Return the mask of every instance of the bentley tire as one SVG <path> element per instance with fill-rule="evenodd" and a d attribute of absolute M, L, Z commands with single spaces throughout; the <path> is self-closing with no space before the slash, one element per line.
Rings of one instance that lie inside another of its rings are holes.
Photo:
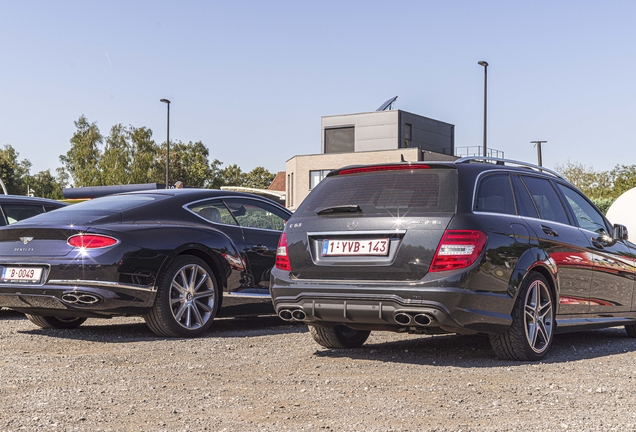
<path fill-rule="evenodd" d="M 144 318 L 149 328 L 159 336 L 172 337 L 196 337 L 209 329 L 217 313 L 219 305 L 217 282 L 214 274 L 208 265 L 200 258 L 188 255 L 183 255 L 176 258 L 173 262 L 159 278 L 157 295 L 152 309 Z"/>

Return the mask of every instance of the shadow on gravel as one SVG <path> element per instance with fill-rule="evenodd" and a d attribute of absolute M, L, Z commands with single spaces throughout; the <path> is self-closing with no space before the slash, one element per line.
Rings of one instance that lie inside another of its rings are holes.
<path fill-rule="evenodd" d="M 317 357 L 337 358 L 348 358 L 423 365 L 464 367 L 522 366 L 529 363 L 498 359 L 492 350 L 487 335 L 438 335 L 417 337 L 401 341 L 375 344 L 367 344 L 360 348 L 350 350 L 338 349 L 315 351 Z M 636 352 L 636 339 L 627 338 L 623 327 L 556 335 L 547 357 L 540 362 L 546 364 L 597 358 L 629 352 Z"/>
<path fill-rule="evenodd" d="M 1 309 L 0 307 L 0 320 L 8 320 L 25 319 L 25 316 L 21 313 L 8 309 Z"/>
<path fill-rule="evenodd" d="M 143 322 L 133 323 L 118 323 L 116 318 L 112 321 L 106 320 L 89 320 L 78 328 L 69 330 L 57 329 L 44 329 L 36 328 L 19 332 L 24 334 L 45 336 L 50 337 L 108 343 L 119 343 L 164 340 L 189 340 L 185 338 L 167 338 L 156 336 Z M 277 334 L 300 333 L 308 331 L 305 325 L 287 323 L 275 316 L 266 316 L 264 317 L 236 318 L 223 318 L 215 320 L 210 330 L 196 339 L 215 338 L 225 338 L 268 335 Z M 22 315 L 17 313 L 15 319 L 27 319 Z M 97 325 L 90 325 L 99 321 Z"/>

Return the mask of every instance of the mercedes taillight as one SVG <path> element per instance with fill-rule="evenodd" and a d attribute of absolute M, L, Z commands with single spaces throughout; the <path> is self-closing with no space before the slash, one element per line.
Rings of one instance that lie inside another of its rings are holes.
<path fill-rule="evenodd" d="M 474 230 L 446 230 L 439 244 L 435 254 L 429 271 L 434 272 L 454 270 L 468 267 L 475 263 L 481 254 L 485 246 L 487 238 L 486 234 L 480 231 Z"/>

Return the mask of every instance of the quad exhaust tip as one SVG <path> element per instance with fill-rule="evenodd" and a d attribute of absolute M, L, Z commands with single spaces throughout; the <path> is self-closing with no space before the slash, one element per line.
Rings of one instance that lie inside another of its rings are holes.
<path fill-rule="evenodd" d="M 94 305 L 100 303 L 103 299 L 102 297 L 92 293 L 74 291 L 62 294 L 61 298 L 64 302 L 75 305 Z"/>

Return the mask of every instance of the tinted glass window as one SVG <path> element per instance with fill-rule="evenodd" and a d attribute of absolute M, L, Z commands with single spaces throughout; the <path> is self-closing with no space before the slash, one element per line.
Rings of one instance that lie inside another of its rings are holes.
<path fill-rule="evenodd" d="M 57 206 L 45 205 L 44 207 L 46 212 L 49 212 L 57 209 L 64 206 Z"/>
<path fill-rule="evenodd" d="M 61 208 L 54 213 L 70 211 L 74 212 L 80 210 L 119 212 L 150 203 L 168 198 L 170 196 L 160 195 L 141 195 L 136 194 L 132 195 L 113 195 L 86 201 Z"/>
<path fill-rule="evenodd" d="M 571 209 L 580 227 L 587 230 L 597 232 L 608 232 L 603 216 L 582 196 L 577 192 L 570 188 L 561 184 L 557 184 L 560 189 L 566 197 L 566 202 Z"/>
<path fill-rule="evenodd" d="M 264 202 L 256 200 L 234 198 L 223 200 L 240 226 L 245 227 L 282 231 L 288 215 L 276 207 Z"/>
<path fill-rule="evenodd" d="M 566 224 L 570 224 L 567 215 L 558 196 L 551 183 L 546 179 L 523 176 L 522 179 L 527 188 L 530 193 L 541 218 L 542 219 L 550 220 Z"/>
<path fill-rule="evenodd" d="M 42 205 L 37 205 L 4 204 L 2 207 L 8 223 L 12 224 L 18 221 L 26 219 L 34 216 L 44 212 L 44 209 Z"/>
<path fill-rule="evenodd" d="M 239 225 L 223 202 L 218 200 L 213 201 L 208 201 L 203 203 L 199 203 L 189 206 L 189 209 L 201 217 L 211 222 L 218 223 L 222 223 L 228 225 Z"/>
<path fill-rule="evenodd" d="M 517 208 L 519 216 L 525 216 L 529 217 L 538 218 L 539 217 L 536 209 L 527 189 L 525 186 L 517 176 L 512 176 L 512 181 L 515 194 Z"/>
<path fill-rule="evenodd" d="M 480 181 L 474 210 L 479 211 L 510 214 L 516 214 L 513 196 L 509 179 L 507 174 L 488 175 Z"/>
<path fill-rule="evenodd" d="M 325 153 L 335 153 L 354 152 L 354 127 L 345 127 L 343 128 L 339 128 L 325 129 Z"/>
<path fill-rule="evenodd" d="M 394 216 L 401 215 L 415 216 L 428 213 L 455 212 L 457 196 L 457 174 L 455 169 L 417 169 L 419 170 L 379 171 L 367 173 L 332 176 L 325 178 L 301 204 L 296 213 L 301 214 L 314 214 L 319 210 L 336 206 L 349 205 L 359 205 L 363 214 L 374 214 L 383 213 Z"/>

